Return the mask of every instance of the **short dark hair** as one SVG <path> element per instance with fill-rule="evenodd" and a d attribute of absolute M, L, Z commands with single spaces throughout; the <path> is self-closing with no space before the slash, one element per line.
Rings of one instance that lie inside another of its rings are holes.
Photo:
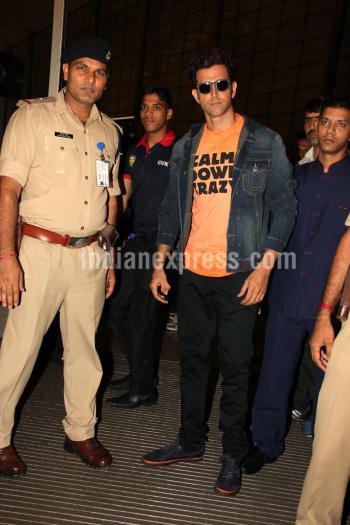
<path fill-rule="evenodd" d="M 330 97 L 324 100 L 324 101 L 322 105 L 320 114 L 322 115 L 325 109 L 328 108 L 340 108 L 345 109 L 350 111 L 350 101 L 349 97 L 341 96 L 343 97 Z"/>
<path fill-rule="evenodd" d="M 307 113 L 320 113 L 321 111 L 322 105 L 325 101 L 324 97 L 320 96 L 311 99 L 307 102 L 304 108 L 304 112 Z"/>
<path fill-rule="evenodd" d="M 172 97 L 168 89 L 164 87 L 160 86 L 148 86 L 143 88 L 141 100 L 143 100 L 144 96 L 156 93 L 159 97 L 165 104 L 167 109 L 169 109 L 173 108 L 173 102 Z"/>
<path fill-rule="evenodd" d="M 213 47 L 204 50 L 190 60 L 188 71 L 193 85 L 196 85 L 196 74 L 198 70 L 203 69 L 209 68 L 215 65 L 224 65 L 227 69 L 230 80 L 233 81 L 235 77 L 236 62 L 230 54 L 229 52 L 223 49 L 215 47 Z"/>

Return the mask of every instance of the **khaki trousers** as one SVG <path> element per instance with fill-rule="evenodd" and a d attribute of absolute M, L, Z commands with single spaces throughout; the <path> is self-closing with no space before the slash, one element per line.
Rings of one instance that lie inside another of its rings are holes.
<path fill-rule="evenodd" d="M 66 413 L 63 423 L 66 434 L 73 440 L 83 440 L 94 436 L 94 428 L 96 421 L 96 410 L 95 399 L 102 375 L 101 364 L 95 348 L 95 335 L 103 308 L 105 293 L 106 269 L 104 252 L 95 244 L 79 249 L 72 249 L 24 236 L 19 257 L 24 271 L 26 292 L 22 294 L 21 305 L 10 311 L 3 338 L 0 354 L 0 449 L 10 444 L 16 406 L 32 372 L 43 338 L 58 310 L 60 311 L 60 324 L 64 349 L 64 398 Z"/>
<path fill-rule="evenodd" d="M 344 323 L 340 332 L 335 341 L 319 397 L 312 457 L 305 479 L 297 514 L 296 525 L 340 525 L 341 521 L 344 499 L 350 475 L 350 421 L 349 404 L 350 382 L 350 320 Z"/>

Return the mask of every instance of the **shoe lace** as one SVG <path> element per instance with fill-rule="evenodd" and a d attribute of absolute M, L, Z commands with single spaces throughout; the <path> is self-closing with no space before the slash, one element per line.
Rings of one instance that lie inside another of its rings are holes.
<path fill-rule="evenodd" d="M 222 464 L 222 468 L 220 474 L 220 478 L 223 479 L 227 480 L 231 480 L 235 478 L 240 475 L 240 467 L 235 459 L 225 455 L 223 455 L 220 459 L 219 462 L 223 463 Z"/>

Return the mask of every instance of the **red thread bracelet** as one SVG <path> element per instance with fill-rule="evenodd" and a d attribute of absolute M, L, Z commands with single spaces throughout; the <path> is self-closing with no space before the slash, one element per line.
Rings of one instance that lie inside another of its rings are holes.
<path fill-rule="evenodd" d="M 11 256 L 15 256 L 17 255 L 16 252 L 8 252 L 8 253 L 0 255 L 0 260 L 4 259 Z"/>
<path fill-rule="evenodd" d="M 325 309 L 331 311 L 332 313 L 335 309 L 331 304 L 323 302 L 321 302 L 319 306 L 320 309 Z"/>

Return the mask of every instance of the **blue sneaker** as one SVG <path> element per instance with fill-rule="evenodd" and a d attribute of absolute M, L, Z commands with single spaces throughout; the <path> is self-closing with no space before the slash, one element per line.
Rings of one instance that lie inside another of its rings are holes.
<path fill-rule="evenodd" d="M 307 419 L 301 422 L 302 433 L 304 436 L 305 437 L 309 438 L 313 438 L 313 422 L 311 419 Z"/>
<path fill-rule="evenodd" d="M 153 465 L 166 465 L 177 462 L 184 461 L 198 461 L 202 460 L 204 453 L 204 446 L 196 450 L 189 450 L 183 447 L 179 441 L 179 439 L 161 449 L 157 449 L 147 454 L 142 457 L 142 461 L 146 464 Z"/>
<path fill-rule="evenodd" d="M 240 463 L 231 457 L 227 455 L 223 455 L 221 458 L 222 466 L 216 482 L 214 487 L 214 491 L 221 494 L 228 495 L 234 495 L 238 493 L 241 487 L 241 468 Z"/>

